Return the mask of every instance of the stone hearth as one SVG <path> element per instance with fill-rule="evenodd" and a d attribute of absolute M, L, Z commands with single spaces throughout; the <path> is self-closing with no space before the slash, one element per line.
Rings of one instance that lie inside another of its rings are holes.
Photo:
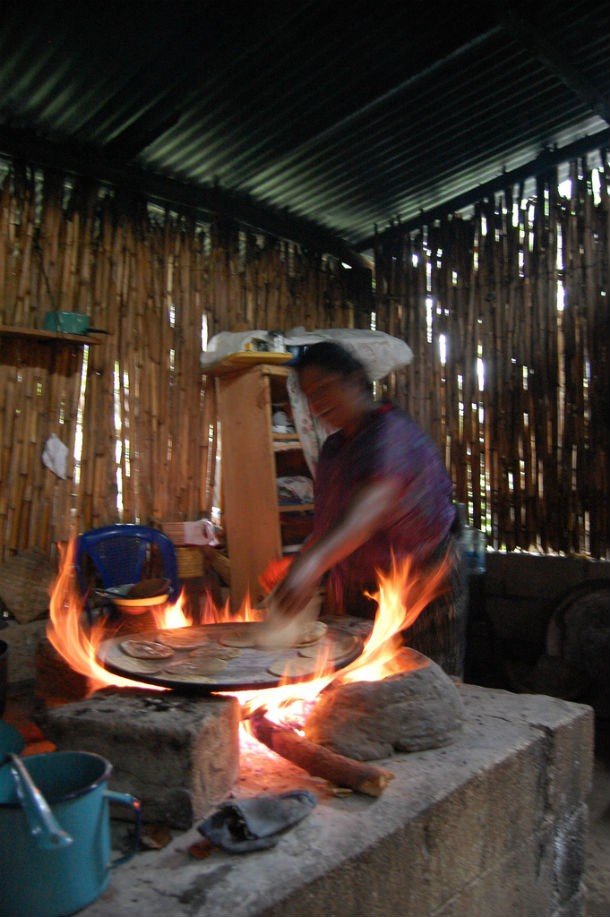
<path fill-rule="evenodd" d="M 89 698 L 48 710 L 42 724 L 45 734 L 62 750 L 82 750 L 100 754 L 112 763 L 113 769 L 110 785 L 112 789 L 132 794 L 141 800 L 143 821 L 157 822 L 178 828 L 188 828 L 231 790 L 239 772 L 239 703 L 232 697 L 189 697 L 177 693 L 138 689 L 106 689 Z"/>
<path fill-rule="evenodd" d="M 590 789 L 593 754 L 593 716 L 590 707 L 538 695 L 520 695 L 466 685 L 460 688 L 465 710 L 464 729 L 451 745 L 439 749 L 396 755 L 378 762 L 396 775 L 381 797 L 335 796 L 330 787 L 263 749 L 242 756 L 240 777 L 233 790 L 237 797 L 297 788 L 313 790 L 319 803 L 310 816 L 286 833 L 272 850 L 236 856 L 215 849 L 205 861 L 190 857 L 188 847 L 200 837 L 194 828 L 179 836 L 163 851 L 142 853 L 113 872 L 109 891 L 82 913 L 88 917 L 168 917 L 284 917 L 398 917 L 500 916 L 577 917 L 586 911 L 582 881 L 587 823 L 586 797 Z"/>

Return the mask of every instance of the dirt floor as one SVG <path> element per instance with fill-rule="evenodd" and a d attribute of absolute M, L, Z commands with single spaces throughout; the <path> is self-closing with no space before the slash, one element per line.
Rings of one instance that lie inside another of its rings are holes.
<path fill-rule="evenodd" d="M 610 917 L 610 720 L 596 722 L 596 741 L 593 785 L 589 800 L 589 826 L 585 880 L 588 891 L 587 917 Z M 9 697 L 3 719 L 18 728 L 27 743 L 23 754 L 34 754 L 53 750 L 54 746 L 46 740 L 31 718 L 33 699 L 30 692 L 25 689 Z"/>

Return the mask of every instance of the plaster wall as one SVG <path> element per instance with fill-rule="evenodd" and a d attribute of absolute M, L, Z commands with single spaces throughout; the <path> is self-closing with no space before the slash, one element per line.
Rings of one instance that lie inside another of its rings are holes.
<path fill-rule="evenodd" d="M 581 557 L 544 556 L 520 553 L 488 552 L 485 575 L 470 577 L 470 592 L 466 680 L 491 687 L 516 688 L 511 679 L 511 661 L 531 666 L 546 652 L 547 629 L 553 613 L 561 599 L 575 587 L 596 581 L 610 581 L 610 563 Z"/>

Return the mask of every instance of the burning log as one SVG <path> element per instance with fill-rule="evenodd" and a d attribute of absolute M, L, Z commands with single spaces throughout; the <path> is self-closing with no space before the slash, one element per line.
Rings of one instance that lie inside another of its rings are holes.
<path fill-rule="evenodd" d="M 274 724 L 261 713 L 255 713 L 250 719 L 253 734 L 257 739 L 279 755 L 287 759 L 312 775 L 321 777 L 339 786 L 348 788 L 367 795 L 376 797 L 380 796 L 394 776 L 391 772 L 373 765 L 356 761 L 317 745 L 297 733 L 291 729 Z"/>

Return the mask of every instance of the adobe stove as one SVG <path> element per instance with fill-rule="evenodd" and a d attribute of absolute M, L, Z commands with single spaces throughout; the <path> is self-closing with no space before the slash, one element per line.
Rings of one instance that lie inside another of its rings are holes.
<path fill-rule="evenodd" d="M 403 649 L 400 631 L 406 614 L 404 573 L 381 579 L 378 614 L 374 623 L 346 615 L 324 620 L 305 620 L 289 642 L 278 640 L 277 632 L 262 621 L 228 619 L 193 626 L 178 607 L 154 609 L 149 612 L 125 615 L 111 626 L 105 618 L 92 627 L 84 627 L 80 594 L 73 588 L 69 558 L 64 564 L 52 597 L 49 639 L 62 658 L 99 683 L 128 689 L 128 695 L 116 691 L 50 711 L 45 730 L 60 747 L 76 746 L 86 750 L 103 750 L 116 768 L 116 781 L 142 800 L 144 819 L 161 818 L 172 826 L 186 827 L 231 787 L 236 773 L 237 719 L 246 720 L 256 738 L 307 770 L 340 786 L 377 796 L 392 778 L 390 772 L 357 762 L 390 753 L 446 745 L 462 722 L 461 700 L 453 683 L 431 660 Z M 410 615 L 425 606 L 429 593 L 406 589 Z M 226 695 L 238 697 L 241 707 L 238 716 Z M 433 591 L 443 577 L 440 572 L 428 582 Z M 159 697 L 146 690 L 147 684 L 159 690 Z M 227 755 L 218 754 L 219 743 L 227 749 Z M 120 777 L 130 775 L 129 790 Z M 143 776 L 151 771 L 152 783 Z"/>
<path fill-rule="evenodd" d="M 459 689 L 464 711 L 463 728 L 449 745 L 435 749 L 390 755 L 373 763 L 394 775 L 380 796 L 344 792 L 259 745 L 243 745 L 237 774 L 237 750 L 232 743 L 231 717 L 237 718 L 238 701 L 231 698 L 190 699 L 177 696 L 141 698 L 134 710 L 131 762 L 134 773 L 142 750 L 141 735 L 152 744 L 151 764 L 161 748 L 181 767 L 198 734 L 202 754 L 209 750 L 207 780 L 218 766 L 228 777 L 229 761 L 235 768 L 234 785 L 223 793 L 240 798 L 295 789 L 310 790 L 318 805 L 308 817 L 283 835 L 275 848 L 241 856 L 213 848 L 206 859 L 194 859 L 188 850 L 202 840 L 195 827 L 189 827 L 161 851 L 144 852 L 115 872 L 108 891 L 85 912 L 87 917 L 139 917 L 142 913 L 155 917 L 226 917 L 227 912 L 238 917 L 324 914 L 332 917 L 461 914 L 585 915 L 586 893 L 582 881 L 592 760 L 592 714 L 590 708 L 542 696 L 518 695 L 465 685 Z M 134 732 L 147 704 L 158 704 L 153 720 L 167 723 L 165 735 L 141 722 L 142 733 Z M 199 728 L 214 704 L 228 705 L 206 729 Z M 107 753 L 111 759 L 127 741 L 121 730 Z M 199 719 L 187 742 L 186 716 Z M 100 724 L 105 715 L 105 698 L 96 696 Z M 169 737 L 169 721 L 179 735 Z"/>
<path fill-rule="evenodd" d="M 180 832 L 165 850 L 142 853 L 115 873 L 108 891 L 86 911 L 87 915 L 205 917 L 236 915 L 353 917 L 442 914 L 547 915 L 584 914 L 586 891 L 582 886 L 589 791 L 593 756 L 593 714 L 589 707 L 537 695 L 520 695 L 454 683 L 431 661 L 408 650 L 389 654 L 396 667 L 358 671 L 359 660 L 377 665 L 393 634 L 384 630 L 382 612 L 369 636 L 356 630 L 367 622 L 325 622 L 362 642 L 364 649 L 353 658 L 328 654 L 321 674 L 303 682 L 295 672 L 285 685 L 266 668 L 276 685 L 224 693 L 218 673 L 183 676 L 180 684 L 154 684 L 169 674 L 140 673 L 140 684 L 116 670 L 108 674 L 117 681 L 86 698 L 47 711 L 46 733 L 61 747 L 100 752 L 114 764 L 111 787 L 141 797 L 144 819 L 168 823 Z M 274 849 L 238 856 L 213 847 L 202 860 L 188 853 L 201 838 L 195 825 L 223 799 L 307 788 L 316 796 L 317 806 L 308 817 L 284 834 Z M 109 668 L 130 666 L 117 652 L 117 636 L 104 633 L 93 653 L 93 678 L 108 673 L 97 659 L 109 654 Z M 357 774 L 352 785 L 344 770 L 332 771 L 337 759 L 350 762 Z M 242 719 L 264 744 L 244 733 Z"/>

